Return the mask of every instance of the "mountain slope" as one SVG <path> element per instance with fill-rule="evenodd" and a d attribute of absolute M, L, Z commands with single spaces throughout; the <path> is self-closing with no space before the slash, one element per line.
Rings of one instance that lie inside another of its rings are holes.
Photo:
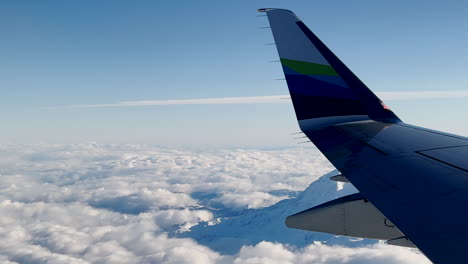
<path fill-rule="evenodd" d="M 192 227 L 189 231 L 180 233 L 172 233 L 173 236 L 182 237 L 191 237 L 199 243 L 207 246 L 221 253 L 228 254 L 235 254 L 243 245 L 253 245 L 263 241 L 277 242 L 302 247 L 314 242 L 318 241 L 332 245 L 360 246 L 364 244 L 368 244 L 375 243 L 375 240 L 364 240 L 346 237 L 341 237 L 327 234 L 291 229 L 287 228 L 284 223 L 286 217 L 290 215 L 312 207 L 322 203 L 339 197 L 357 192 L 357 190 L 350 184 L 346 184 L 340 188 L 339 183 L 330 180 L 329 177 L 338 174 L 334 171 L 323 176 L 313 183 L 299 195 L 295 198 L 283 200 L 272 206 L 264 208 L 248 210 L 235 217 L 222 218 L 219 223 L 202 223 L 196 226 Z"/>

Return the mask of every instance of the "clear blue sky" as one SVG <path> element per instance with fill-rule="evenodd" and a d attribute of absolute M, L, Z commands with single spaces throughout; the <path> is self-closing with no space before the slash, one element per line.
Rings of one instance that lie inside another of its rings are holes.
<path fill-rule="evenodd" d="M 289 134 L 298 130 L 291 106 L 287 104 L 156 106 L 115 108 L 48 108 L 54 106 L 85 104 L 114 103 L 123 101 L 179 99 L 287 94 L 286 83 L 273 79 L 282 78 L 281 66 L 267 61 L 278 59 L 275 47 L 263 45 L 272 42 L 271 31 L 259 28 L 268 25 L 266 17 L 257 17 L 256 9 L 263 7 L 281 7 L 293 10 L 373 91 L 468 90 L 468 2 L 462 1 L 224 1 L 31 1 L 8 1 L 0 3 L 0 31 L 2 42 L 0 46 L 0 143 L 27 143 L 46 142 L 69 143 L 88 141 L 108 143 L 140 143 L 170 145 L 284 146 L 296 144 Z M 440 130 L 468 135 L 467 116 L 468 102 L 466 98 L 401 101 L 387 102 L 404 121 Z"/>

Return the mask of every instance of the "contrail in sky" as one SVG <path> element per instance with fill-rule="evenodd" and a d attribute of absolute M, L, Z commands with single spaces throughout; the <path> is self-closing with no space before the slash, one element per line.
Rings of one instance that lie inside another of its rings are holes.
<path fill-rule="evenodd" d="M 73 105 L 65 106 L 63 107 L 78 108 L 91 108 L 114 107 L 145 106 L 181 105 L 198 105 L 231 104 L 254 104 L 269 103 L 267 104 L 276 103 L 290 103 L 290 95 L 273 95 L 271 96 L 262 96 L 240 97 L 207 98 L 199 99 L 164 100 L 151 100 L 125 101 L 116 103 L 100 104 L 78 105 Z M 451 98 L 468 97 L 468 90 L 459 90 L 457 91 L 421 91 L 391 92 L 377 92 L 377 94 L 383 101 L 400 100 L 436 99 Z"/>

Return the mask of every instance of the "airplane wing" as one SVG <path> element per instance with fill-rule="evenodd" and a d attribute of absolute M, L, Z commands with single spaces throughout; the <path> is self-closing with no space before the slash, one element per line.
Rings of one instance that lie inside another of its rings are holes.
<path fill-rule="evenodd" d="M 344 235 L 387 240 L 389 244 L 418 247 L 434 263 L 461 263 L 468 259 L 468 172 L 468 138 L 405 124 L 316 37 L 293 12 L 282 9 L 265 8 L 258 10 L 267 14 L 297 118 L 302 131 L 341 173 L 333 179 L 340 181 L 349 181 L 358 189 L 359 193 L 332 201 L 288 217 L 286 223 L 289 227 Z"/>

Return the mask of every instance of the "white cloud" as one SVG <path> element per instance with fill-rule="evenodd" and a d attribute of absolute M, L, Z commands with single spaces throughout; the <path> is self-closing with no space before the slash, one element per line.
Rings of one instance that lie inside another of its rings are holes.
<path fill-rule="evenodd" d="M 288 196 L 275 196 L 268 193 L 262 192 L 240 192 L 238 193 L 231 193 L 223 194 L 218 198 L 214 199 L 214 201 L 219 201 L 229 207 L 236 208 L 243 208 L 245 207 L 250 208 L 254 208 L 265 207 L 270 206 L 284 199 L 288 199 Z"/>
<path fill-rule="evenodd" d="M 286 263 L 292 263 L 296 257 L 294 253 L 289 250 L 281 244 L 272 243 L 268 242 L 261 242 L 255 246 L 246 246 L 241 248 L 240 252 L 234 262 L 235 263 L 259 263 L 279 263 L 277 264 Z"/>
<path fill-rule="evenodd" d="M 312 181 L 331 169 L 331 165 L 314 149 L 255 150 L 237 149 L 200 152 L 133 145 L 121 146 L 91 144 L 71 145 L 27 145 L 0 145 L 0 238 L 0 263 L 261 263 L 277 261 L 283 263 L 302 263 L 320 261 L 324 263 L 372 263 L 403 263 L 407 260 L 424 261 L 424 257 L 410 250 L 381 245 L 369 248 L 348 249 L 343 247 L 313 246 L 301 249 L 292 248 L 286 245 L 263 242 L 253 246 L 246 246 L 236 255 L 222 255 L 190 239 L 172 238 L 168 236 L 168 231 L 183 231 L 200 222 L 215 222 L 217 210 L 224 207 L 237 210 L 267 206 L 285 197 L 291 192 L 303 190 Z"/>
<path fill-rule="evenodd" d="M 291 249 L 284 245 L 270 242 L 261 242 L 255 246 L 246 246 L 241 249 L 240 253 L 236 256 L 235 263 L 303 263 L 326 264 L 339 264 L 343 263 L 352 264 L 379 264 L 402 263 L 406 263 L 410 264 L 415 263 L 432 263 L 418 251 L 406 248 L 390 246 L 379 244 L 369 247 L 351 248 L 336 246 L 321 245 L 321 243 L 313 244 L 303 249 Z"/>
<path fill-rule="evenodd" d="M 79 108 L 90 108 L 113 107 L 159 106 L 168 105 L 199 105 L 228 104 L 249 104 L 272 103 L 290 103 L 290 95 L 273 95 L 271 96 L 234 97 L 213 98 L 193 99 L 169 100 L 152 100 L 130 101 L 125 101 L 117 103 L 82 105 L 76 105 L 66 106 L 64 107 Z M 375 92 L 381 99 L 386 101 L 395 100 L 405 100 L 428 99 L 456 98 L 463 97 L 468 97 L 468 90 L 457 90 L 453 91 L 410 91 L 388 92 Z"/>
<path fill-rule="evenodd" d="M 201 222 L 208 222 L 213 220 L 213 213 L 207 210 L 195 210 L 183 209 L 179 210 L 172 209 L 168 210 L 164 210 L 158 211 L 154 213 L 154 218 L 158 225 L 162 228 L 168 228 L 175 225 L 181 225 L 181 229 L 184 231 L 188 231 L 189 228 Z"/>
<path fill-rule="evenodd" d="M 95 209 L 86 205 L 78 204 L 57 204 L 37 202 L 33 203 L 12 202 L 7 200 L 0 203 L 1 226 L 0 231 L 3 241 L 0 245 L 0 254 L 6 256 L 11 260 L 23 263 L 117 263 L 143 263 L 149 259 L 148 263 L 160 262 L 174 258 L 186 263 L 210 263 L 204 260 L 216 260 L 222 256 L 188 239 L 172 239 L 161 233 L 157 224 L 158 216 L 152 212 L 134 216 L 130 215 L 125 217 L 121 214 L 108 211 Z M 211 216 L 198 213 L 203 218 L 208 219 Z M 183 255 L 184 251 L 193 255 Z"/>
<path fill-rule="evenodd" d="M 280 196 L 268 194 L 272 191 L 284 189 L 298 191 L 303 189 L 312 181 L 332 168 L 319 152 L 311 152 L 304 149 L 293 149 L 285 151 L 229 150 L 206 152 L 200 152 L 142 147 L 136 151 L 135 146 L 120 147 L 91 145 L 69 146 L 29 146 L 6 151 L 1 155 L 0 166 L 3 173 L 0 185 L 0 197 L 26 202 L 58 202 L 69 201 L 90 203 L 95 206 L 130 213 L 135 213 L 158 208 L 181 208 L 196 206 L 197 202 L 190 197 L 190 193 L 199 192 L 216 194 L 219 202 L 227 205 L 233 205 L 232 197 L 241 193 L 250 194 L 258 199 L 235 202 L 239 208 L 246 207 L 254 208 L 276 202 Z"/>

